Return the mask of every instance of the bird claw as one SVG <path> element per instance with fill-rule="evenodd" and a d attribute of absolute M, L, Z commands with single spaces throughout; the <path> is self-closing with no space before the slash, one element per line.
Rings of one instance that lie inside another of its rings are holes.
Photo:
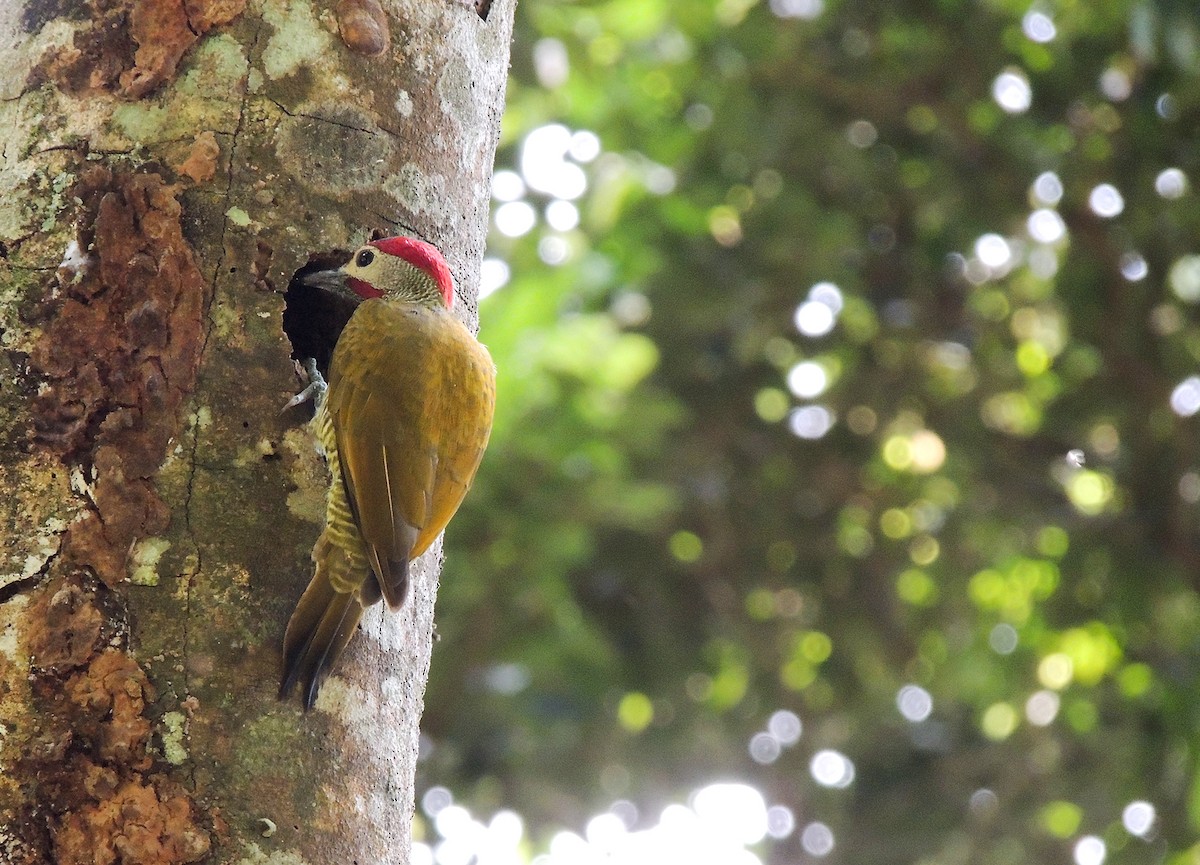
<path fill-rule="evenodd" d="M 328 384 L 318 370 L 315 358 L 308 358 L 304 362 L 294 361 L 297 375 L 308 381 L 307 386 L 288 401 L 281 411 L 285 411 L 312 399 L 315 405 L 319 406 L 328 388 Z"/>

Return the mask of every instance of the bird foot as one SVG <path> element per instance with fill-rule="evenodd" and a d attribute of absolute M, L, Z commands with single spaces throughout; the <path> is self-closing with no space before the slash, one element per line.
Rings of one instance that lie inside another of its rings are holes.
<path fill-rule="evenodd" d="M 319 406 L 328 388 L 328 384 L 318 370 L 315 358 L 309 358 L 302 362 L 294 361 L 295 368 L 298 376 L 309 383 L 301 391 L 293 396 L 285 405 L 281 411 L 285 411 L 312 399 L 315 405 Z"/>

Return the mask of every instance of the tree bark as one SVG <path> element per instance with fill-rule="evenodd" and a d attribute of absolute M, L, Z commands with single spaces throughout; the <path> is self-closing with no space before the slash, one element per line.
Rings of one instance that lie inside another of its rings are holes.
<path fill-rule="evenodd" d="M 28 0 L 0 4 L 0 598 L 0 861 L 8 863 L 407 863 L 419 719 L 429 662 L 440 547 L 413 567 L 413 596 L 398 615 L 374 607 L 311 713 L 277 699 L 283 626 L 312 572 L 309 553 L 320 528 L 327 477 L 300 409 L 280 410 L 299 386 L 281 319 L 288 280 L 311 256 L 354 247 L 374 231 L 414 234 L 441 247 L 457 279 L 459 313 L 472 327 L 515 0 L 477 6 L 444 0 L 343 0 L 331 7 L 298 0 L 91 0 L 88 5 Z"/>

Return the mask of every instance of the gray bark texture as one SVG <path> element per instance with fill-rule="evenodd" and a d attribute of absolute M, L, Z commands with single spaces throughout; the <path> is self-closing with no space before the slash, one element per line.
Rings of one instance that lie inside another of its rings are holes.
<path fill-rule="evenodd" d="M 319 532 L 327 477 L 301 408 L 280 410 L 299 387 L 281 317 L 289 279 L 312 256 L 353 248 L 375 231 L 412 234 L 440 246 L 457 280 L 457 313 L 474 327 L 495 146 L 498 138 L 515 0 L 473 6 L 454 0 L 8 0 L 0 3 L 0 863 L 203 863 L 377 865 L 408 862 L 420 715 L 430 658 L 440 546 L 415 564 L 410 602 L 396 615 L 374 607 L 311 712 L 277 698 L 282 628 L 311 574 L 310 549 Z"/>

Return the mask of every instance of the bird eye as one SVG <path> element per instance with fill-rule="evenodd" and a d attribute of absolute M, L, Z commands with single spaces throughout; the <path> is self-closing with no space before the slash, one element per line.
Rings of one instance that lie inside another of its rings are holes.
<path fill-rule="evenodd" d="M 358 267 L 364 268 L 370 265 L 374 259 L 374 252 L 369 249 L 363 249 L 356 256 L 355 262 Z"/>

